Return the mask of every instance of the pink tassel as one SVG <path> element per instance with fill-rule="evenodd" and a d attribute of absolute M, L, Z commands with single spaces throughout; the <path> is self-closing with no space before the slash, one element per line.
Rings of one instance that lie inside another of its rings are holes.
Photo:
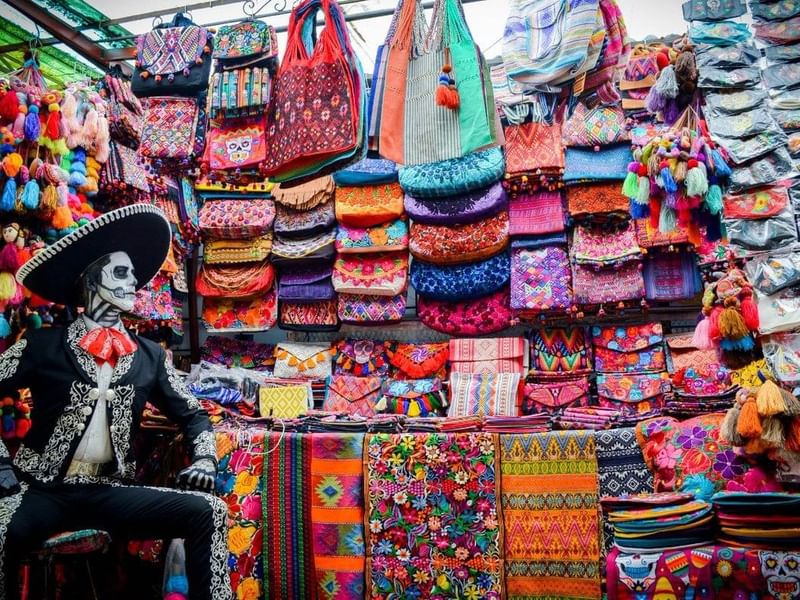
<path fill-rule="evenodd" d="M 709 333 L 710 323 L 709 319 L 704 317 L 696 326 L 692 340 L 692 345 L 701 350 L 710 350 L 714 348 L 714 346 L 710 338 Z"/>
<path fill-rule="evenodd" d="M 17 249 L 15 243 L 6 243 L 0 251 L 0 270 L 7 271 L 15 273 L 19 266 Z"/>

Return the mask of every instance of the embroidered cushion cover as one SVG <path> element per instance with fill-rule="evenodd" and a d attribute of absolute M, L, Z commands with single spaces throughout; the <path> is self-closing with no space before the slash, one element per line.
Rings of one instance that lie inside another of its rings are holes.
<path fill-rule="evenodd" d="M 451 373 L 449 382 L 450 400 L 448 416 L 452 417 L 477 416 L 517 416 L 520 379 L 520 373 L 501 373 L 485 374 L 463 373 Z"/>
<path fill-rule="evenodd" d="M 320 379 L 330 376 L 332 372 L 332 360 L 335 350 L 328 343 L 300 343 L 284 342 L 277 345 L 276 350 L 276 361 L 274 369 L 274 377 L 285 378 L 302 377 Z"/>

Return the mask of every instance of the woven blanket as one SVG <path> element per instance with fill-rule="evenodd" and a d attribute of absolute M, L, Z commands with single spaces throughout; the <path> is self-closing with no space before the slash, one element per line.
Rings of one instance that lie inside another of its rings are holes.
<path fill-rule="evenodd" d="M 311 469 L 311 436 L 294 433 L 271 432 L 266 439 L 263 466 L 263 488 L 262 492 L 264 533 L 264 576 L 263 580 L 264 598 L 291 600 L 314 599 L 316 595 L 311 528 L 311 512 L 308 494 Z"/>
<path fill-rule="evenodd" d="M 365 466 L 368 493 L 366 518 L 369 530 L 367 542 L 367 599 L 449 599 L 500 600 L 502 591 L 501 522 L 497 503 L 496 456 L 497 438 L 492 433 L 472 433 L 376 434 L 368 436 Z"/>
<path fill-rule="evenodd" d="M 633 428 L 622 428 L 595 432 L 595 441 L 598 467 L 599 491 L 600 496 L 619 496 L 625 494 L 649 493 L 654 491 L 653 476 L 646 465 Z M 604 541 L 603 554 L 610 552 L 613 546 L 613 527 L 609 521 L 603 518 L 603 537 Z"/>
<path fill-rule="evenodd" d="M 311 519 L 317 595 L 320 600 L 348 600 L 352 598 L 363 598 L 365 561 L 364 540 L 363 480 L 363 453 L 364 433 L 320 433 L 311 436 L 311 487 L 310 491 Z"/>
<path fill-rule="evenodd" d="M 264 597 L 262 589 L 263 569 L 262 554 L 263 542 L 262 519 L 262 498 L 259 484 L 263 463 L 263 445 L 265 429 L 257 428 L 247 429 L 220 427 L 216 432 L 216 443 L 219 465 L 215 492 L 228 506 L 229 521 L 228 532 L 228 563 L 232 590 L 236 598 L 246 598 L 250 600 L 260 600 Z M 244 438 L 250 439 L 246 444 Z"/>
<path fill-rule="evenodd" d="M 599 563 L 600 556 L 597 481 L 597 463 L 593 433 L 586 431 L 560 431 L 547 433 L 504 435 L 500 445 L 502 505 L 505 534 L 505 573 L 507 600 L 582 599 L 601 599 Z"/>

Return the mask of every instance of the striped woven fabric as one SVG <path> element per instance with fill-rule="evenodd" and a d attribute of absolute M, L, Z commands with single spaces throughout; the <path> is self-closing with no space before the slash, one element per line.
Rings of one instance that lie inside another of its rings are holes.
<path fill-rule="evenodd" d="M 311 500 L 311 522 L 317 592 L 319 600 L 345 600 L 364 597 L 365 552 L 364 545 L 363 458 L 364 433 L 319 433 L 311 436 L 311 487 L 309 491 Z"/>
<path fill-rule="evenodd" d="M 316 598 L 313 550 L 311 535 L 311 514 L 308 491 L 311 469 L 311 436 L 294 433 L 271 432 L 265 443 L 265 452 L 263 464 L 263 519 L 264 541 L 263 556 L 264 566 L 263 597 L 273 599 L 311 600 Z"/>
<path fill-rule="evenodd" d="M 599 564 L 600 553 L 597 485 L 598 469 L 593 432 L 586 431 L 559 431 L 546 433 L 505 435 L 500 437 L 501 501 L 505 535 L 505 580 L 508 600 L 525 600 L 564 599 L 599 600 L 601 596 Z"/>

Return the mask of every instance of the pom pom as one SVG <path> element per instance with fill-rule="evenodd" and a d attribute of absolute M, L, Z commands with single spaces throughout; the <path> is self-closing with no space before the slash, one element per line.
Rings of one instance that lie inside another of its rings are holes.
<path fill-rule="evenodd" d="M 736 426 L 736 432 L 744 438 L 759 438 L 763 430 L 754 398 L 748 398 L 742 407 Z"/>
<path fill-rule="evenodd" d="M 714 168 L 714 172 L 716 176 L 724 178 L 730 177 L 732 173 L 731 169 L 720 153 L 718 149 L 712 149 L 710 152 L 710 157 Z"/>
<path fill-rule="evenodd" d="M 40 201 L 40 187 L 35 179 L 31 179 L 25 185 L 22 197 L 22 203 L 25 208 L 29 210 L 34 210 L 38 209 Z"/>
<path fill-rule="evenodd" d="M 637 197 L 638 193 L 638 177 L 636 172 L 629 170 L 623 184 L 622 193 L 628 198 L 633 199 Z M 649 198 L 649 181 L 648 183 L 648 200 Z"/>
<path fill-rule="evenodd" d="M 84 174 L 79 171 L 73 171 L 69 177 L 68 184 L 70 187 L 77 188 L 82 186 L 86 184 L 86 178 Z"/>
<path fill-rule="evenodd" d="M 167 580 L 165 587 L 165 592 L 173 592 L 185 595 L 188 594 L 188 579 L 183 575 L 172 575 Z"/>
<path fill-rule="evenodd" d="M 767 444 L 773 447 L 779 448 L 783 447 L 785 440 L 783 425 L 779 419 L 775 417 L 767 417 L 762 424 L 762 432 L 760 439 Z"/>
<path fill-rule="evenodd" d="M 56 188 L 53 184 L 49 184 L 42 193 L 41 202 L 41 208 L 47 212 L 54 211 L 58 204 L 58 197 Z"/>
<path fill-rule="evenodd" d="M 14 122 L 19 111 L 19 99 L 15 93 L 11 91 L 7 91 L 0 100 L 0 118 L 8 122 Z"/>
<path fill-rule="evenodd" d="M 678 189 L 678 185 L 674 179 L 669 167 L 665 165 L 660 171 L 661 176 L 664 190 L 669 194 L 673 194 L 677 193 Z"/>
<path fill-rule="evenodd" d="M 12 152 L 3 158 L 2 162 L 3 172 L 10 178 L 16 177 L 24 163 L 22 156 L 16 152 Z"/>
<path fill-rule="evenodd" d="M 68 229 L 76 225 L 73 219 L 72 214 L 68 206 L 59 206 L 55 211 L 52 220 L 52 226 L 58 230 Z"/>
<path fill-rule="evenodd" d="M 9 212 L 14 210 L 16 200 L 17 186 L 16 182 L 14 178 L 8 178 L 5 183 L 2 195 L 0 198 L 0 211 L 4 211 Z"/>
<path fill-rule="evenodd" d="M 0 301 L 7 302 L 15 296 L 17 292 L 17 285 L 13 274 L 9 272 L 4 271 L 0 273 Z"/>
<path fill-rule="evenodd" d="M 712 215 L 716 215 L 720 214 L 723 208 L 723 199 L 721 187 L 716 184 L 711 184 L 708 188 L 705 198 L 706 205 L 709 211 Z"/>
<path fill-rule="evenodd" d="M 759 415 L 769 417 L 785 413 L 786 407 L 779 386 L 769 379 L 759 389 L 756 396 L 756 403 Z"/>
<path fill-rule="evenodd" d="M 741 413 L 741 409 L 738 405 L 734 405 L 730 410 L 728 410 L 720 426 L 720 434 L 723 440 L 727 441 L 734 446 L 743 446 L 745 442 L 744 438 L 737 432 L 737 424 Z"/>
<path fill-rule="evenodd" d="M 704 197 L 708 191 L 708 181 L 704 166 L 699 166 L 689 170 L 687 174 L 685 182 L 688 197 Z"/>

